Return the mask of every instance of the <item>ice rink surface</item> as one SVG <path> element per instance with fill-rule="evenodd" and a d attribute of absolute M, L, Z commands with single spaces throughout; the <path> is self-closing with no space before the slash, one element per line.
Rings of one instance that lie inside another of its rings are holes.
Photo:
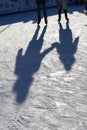
<path fill-rule="evenodd" d="M 84 13 L 84 5 L 80 6 L 69 6 L 68 11 L 69 21 L 71 22 L 67 23 L 66 21 L 63 12 L 61 22 L 59 25 L 58 20 L 57 9 L 55 8 L 47 9 L 48 19 L 48 24 L 49 25 L 45 26 L 43 16 L 41 22 L 40 27 L 37 27 L 37 16 L 36 11 L 27 12 L 9 15 L 4 16 L 0 16 L 0 130 L 87 130 L 87 17 Z"/>

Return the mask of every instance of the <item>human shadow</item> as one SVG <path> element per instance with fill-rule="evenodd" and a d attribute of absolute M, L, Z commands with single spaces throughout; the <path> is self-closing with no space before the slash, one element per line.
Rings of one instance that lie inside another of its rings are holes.
<path fill-rule="evenodd" d="M 56 48 L 59 55 L 59 58 L 63 64 L 66 71 L 70 71 L 72 67 L 72 65 L 73 65 L 75 61 L 75 57 L 74 54 L 76 53 L 78 44 L 79 37 L 75 38 L 74 42 L 72 36 L 72 32 L 70 28 L 69 29 L 69 24 L 70 23 L 66 22 L 66 29 L 63 29 L 62 25 L 63 24 L 59 23 L 59 29 L 60 27 L 59 32 L 59 37 L 60 43 L 54 43 L 54 45 Z"/>
<path fill-rule="evenodd" d="M 23 50 L 22 48 L 19 50 L 16 58 L 15 73 L 18 77 L 17 81 L 16 82 L 13 87 L 13 92 L 16 93 L 16 102 L 20 104 L 24 102 L 26 99 L 28 95 L 30 86 L 31 86 L 33 81 L 34 81 L 34 77 L 35 71 L 36 73 L 39 69 L 41 64 L 41 62 L 46 55 L 47 54 L 55 47 L 52 46 L 46 49 L 42 52 L 40 52 L 43 44 L 43 41 L 44 35 L 46 31 L 47 26 L 45 26 L 39 38 L 37 39 L 38 34 L 40 27 L 37 27 L 36 31 L 33 37 L 28 46 L 24 55 L 22 55 L 22 50 Z"/>

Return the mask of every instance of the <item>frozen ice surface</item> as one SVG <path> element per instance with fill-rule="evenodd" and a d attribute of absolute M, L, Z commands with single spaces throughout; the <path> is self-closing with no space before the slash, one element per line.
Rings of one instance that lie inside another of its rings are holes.
<path fill-rule="evenodd" d="M 58 24 L 57 8 L 47 9 L 48 17 L 48 24 L 49 25 L 45 26 L 43 17 L 41 21 L 40 27 L 37 27 L 37 20 L 36 11 L 32 12 L 28 12 L 3 16 L 0 17 L 0 130 L 87 130 L 87 17 L 84 13 L 84 6 L 70 6 L 68 10 L 68 15 L 71 22 L 67 23 L 62 12 L 62 19 L 60 24 Z"/>

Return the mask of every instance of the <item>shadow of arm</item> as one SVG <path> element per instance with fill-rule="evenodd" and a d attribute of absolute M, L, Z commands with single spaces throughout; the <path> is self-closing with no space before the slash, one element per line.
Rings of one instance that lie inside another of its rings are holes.
<path fill-rule="evenodd" d="M 52 44 L 52 46 L 48 48 L 43 52 L 42 53 L 41 55 L 44 57 L 46 55 L 56 47 Z"/>

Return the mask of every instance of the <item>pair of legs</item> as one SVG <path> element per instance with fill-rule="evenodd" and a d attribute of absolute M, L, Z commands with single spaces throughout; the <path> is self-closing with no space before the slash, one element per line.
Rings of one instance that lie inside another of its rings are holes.
<path fill-rule="evenodd" d="M 47 14 L 46 10 L 45 3 L 37 3 L 37 14 L 38 20 L 37 24 L 39 25 L 41 21 L 41 10 L 42 8 L 43 12 L 45 24 L 47 24 Z"/>
<path fill-rule="evenodd" d="M 65 18 L 68 22 L 69 20 L 69 19 L 67 15 L 67 9 L 64 9 Z M 62 9 L 59 9 L 58 12 L 59 17 L 58 21 L 60 22 L 61 18 L 61 13 Z"/>

